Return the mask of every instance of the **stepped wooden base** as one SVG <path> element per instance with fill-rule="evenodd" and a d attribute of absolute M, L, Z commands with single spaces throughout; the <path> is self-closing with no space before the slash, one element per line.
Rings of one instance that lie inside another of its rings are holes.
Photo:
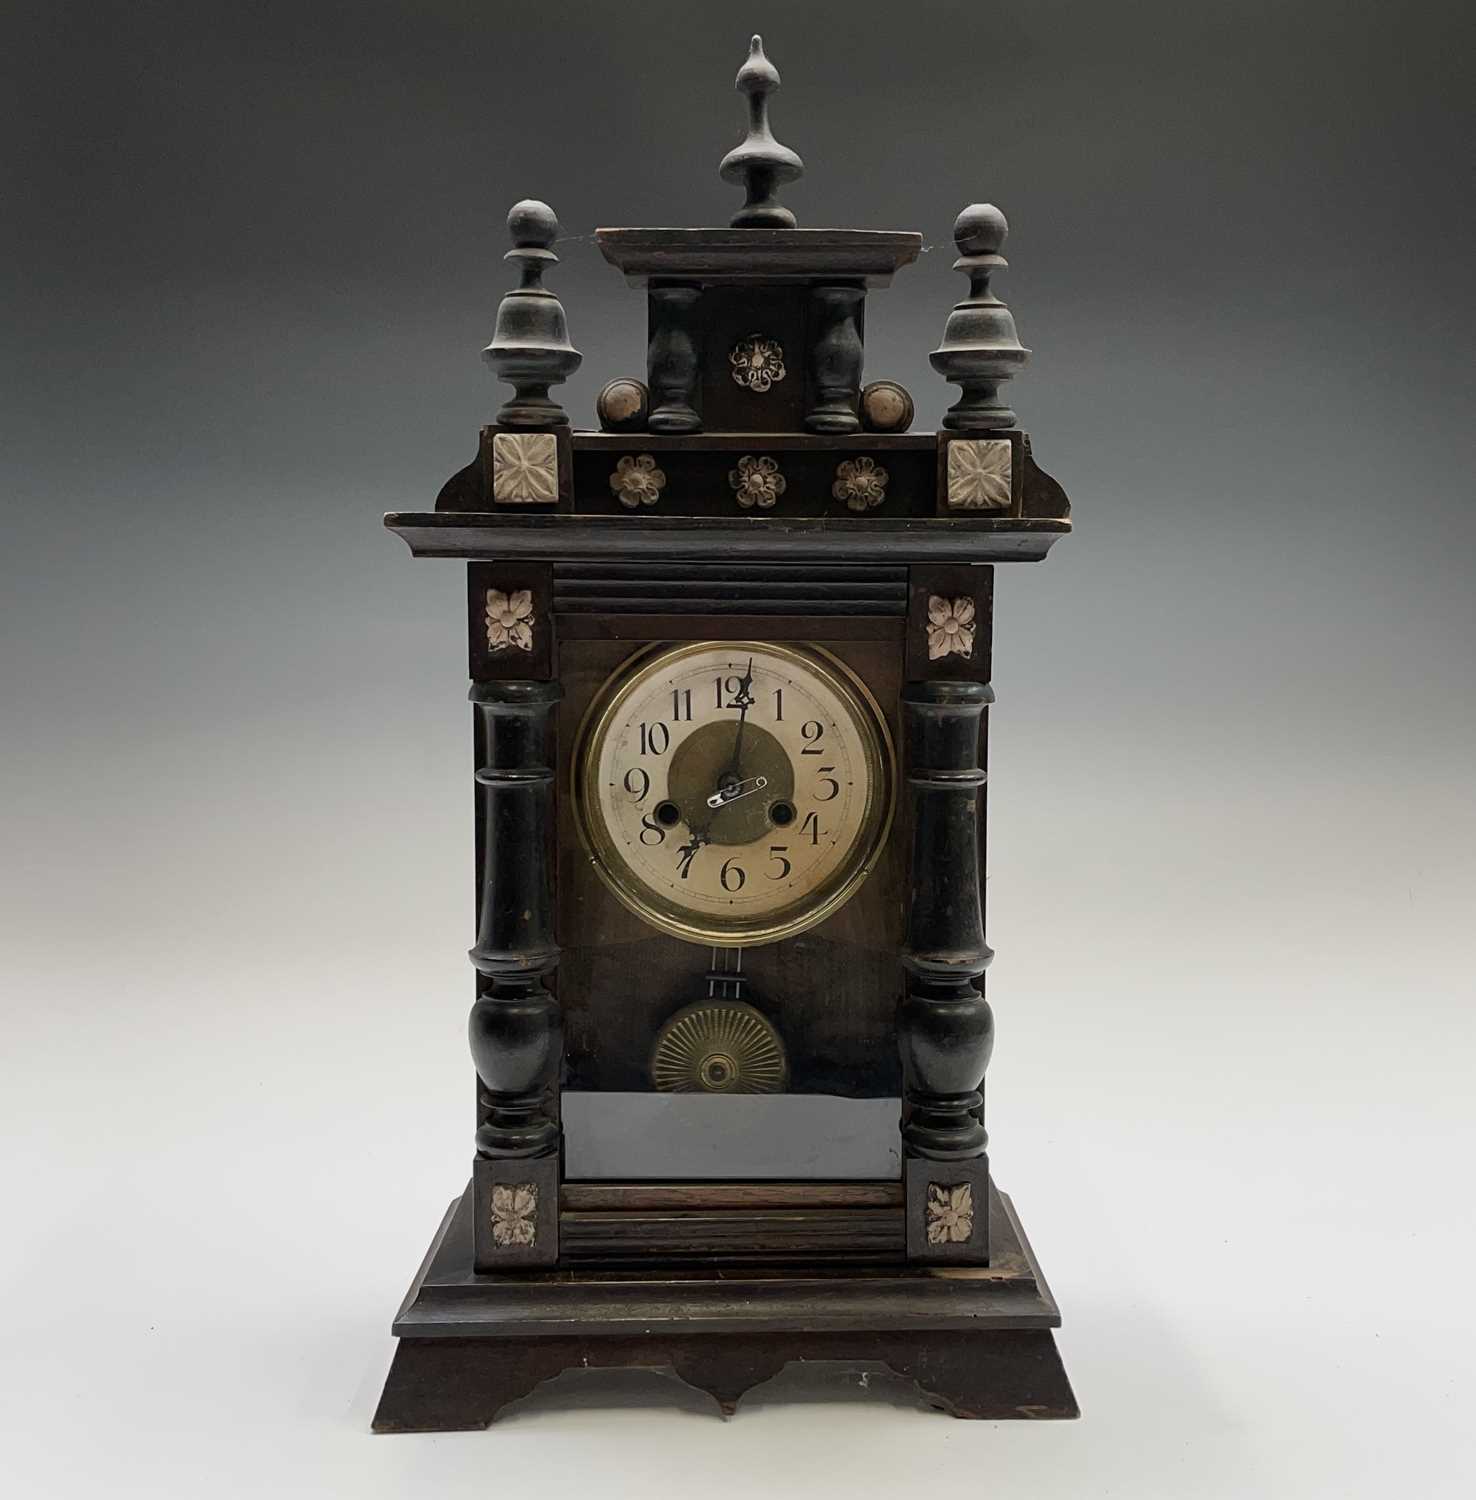
<path fill-rule="evenodd" d="M 569 1368 L 663 1369 L 712 1396 L 725 1416 L 732 1414 L 745 1393 L 775 1376 L 791 1361 L 880 1366 L 914 1383 L 924 1401 L 959 1418 L 1073 1418 L 1079 1411 L 1050 1333 L 1060 1318 L 1006 1198 L 991 1193 L 992 1264 L 986 1268 L 873 1267 L 851 1270 L 791 1268 L 720 1272 L 666 1267 L 641 1271 L 569 1270 L 489 1276 L 472 1271 L 470 1195 L 452 1204 L 393 1327 L 400 1341 L 372 1426 L 383 1433 L 484 1428 L 508 1405 Z"/>
<path fill-rule="evenodd" d="M 712 1396 L 725 1417 L 733 1414 L 745 1393 L 775 1376 L 792 1361 L 882 1366 L 913 1382 L 924 1401 L 958 1418 L 995 1419 L 1075 1417 L 1079 1412 L 1049 1331 L 1023 1331 L 987 1333 L 883 1333 L 747 1335 L 614 1339 L 557 1338 L 544 1340 L 408 1339 L 400 1342 L 373 1424 L 378 1432 L 438 1431 L 483 1428 L 505 1407 L 568 1368 L 637 1368 L 670 1371 L 687 1384 Z"/>

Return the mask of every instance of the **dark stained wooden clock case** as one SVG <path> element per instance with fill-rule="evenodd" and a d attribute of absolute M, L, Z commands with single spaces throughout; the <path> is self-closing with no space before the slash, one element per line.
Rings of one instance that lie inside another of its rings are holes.
<path fill-rule="evenodd" d="M 474 728 L 478 921 L 470 1037 L 479 1084 L 472 1183 L 447 1212 L 393 1327 L 399 1344 L 374 1424 L 381 1432 L 475 1427 L 564 1368 L 668 1367 L 732 1411 L 742 1394 L 793 1360 L 875 1362 L 912 1379 L 926 1399 L 960 1417 L 1071 1417 L 1077 1408 L 1050 1334 L 1060 1318 L 1010 1204 L 989 1178 L 982 1083 L 993 1042 L 981 897 L 994 564 L 1039 560 L 1071 525 L 1064 491 L 1040 469 L 998 390 L 1024 357 L 1007 310 L 989 291 L 1005 221 L 987 205 L 967 209 L 954 230 L 971 296 L 955 308 L 934 365 L 964 392 L 940 434 L 894 430 L 901 396 L 861 389 L 866 296 L 919 254 L 918 234 L 797 228 L 773 192 L 799 164 L 767 131 L 767 98 L 779 81 L 756 42 L 737 84 L 750 97 L 750 136 L 723 168 L 749 195 L 732 228 L 600 230 L 599 248 L 649 300 L 646 380 L 614 382 L 600 398 L 604 431 L 574 431 L 548 391 L 578 364 L 557 298 L 542 283 L 558 224 L 541 203 L 518 204 L 509 220 L 523 285 L 504 299 L 488 361 L 516 390 L 431 511 L 384 518 L 416 555 L 465 561 Z M 715 955 L 641 922 L 596 877 L 571 815 L 572 763 L 585 710 L 612 674 L 654 642 L 798 642 L 823 647 L 863 681 L 886 716 L 899 756 L 897 810 L 879 862 L 852 898 L 807 933 L 743 951 L 744 983 L 784 1040 L 791 1092 L 900 1100 L 901 1175 L 861 1181 L 570 1181 L 564 1173 L 561 1091 L 649 1091 L 652 1041 L 666 1019 L 695 996 Z"/>

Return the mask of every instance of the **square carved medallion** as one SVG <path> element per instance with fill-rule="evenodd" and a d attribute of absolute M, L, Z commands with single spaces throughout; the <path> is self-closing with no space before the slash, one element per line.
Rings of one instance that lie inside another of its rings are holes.
<path fill-rule="evenodd" d="M 1009 510 L 1012 503 L 1012 445 L 1008 439 L 954 439 L 947 444 L 946 501 L 949 510 Z"/>
<path fill-rule="evenodd" d="M 558 452 L 556 435 L 549 433 L 512 433 L 498 432 L 492 438 L 492 490 L 494 502 L 498 504 L 552 504 L 558 500 Z"/>

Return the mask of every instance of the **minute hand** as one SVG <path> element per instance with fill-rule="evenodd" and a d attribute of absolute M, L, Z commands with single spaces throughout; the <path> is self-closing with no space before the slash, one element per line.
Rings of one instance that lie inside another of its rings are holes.
<path fill-rule="evenodd" d="M 746 726 L 746 713 L 754 701 L 751 695 L 753 675 L 753 659 L 751 656 L 745 675 L 740 681 L 740 690 L 734 701 L 739 705 L 740 715 L 732 754 L 725 770 L 725 777 L 737 778 L 740 769 L 742 745 Z"/>

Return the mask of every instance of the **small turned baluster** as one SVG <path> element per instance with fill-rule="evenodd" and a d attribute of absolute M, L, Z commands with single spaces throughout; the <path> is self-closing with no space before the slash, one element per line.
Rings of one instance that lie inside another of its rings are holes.
<path fill-rule="evenodd" d="M 955 305 L 947 321 L 942 345 L 930 354 L 931 365 L 947 380 L 960 386 L 960 398 L 943 417 L 943 425 L 951 430 L 983 432 L 1012 428 L 1017 417 L 998 390 L 1027 360 L 1031 352 L 1020 344 L 1011 312 L 990 290 L 991 274 L 1009 264 L 999 252 L 1009 231 L 1005 216 L 991 204 L 973 204 L 961 212 L 954 225 L 954 239 L 960 254 L 952 268 L 969 275 L 970 295 Z"/>
<path fill-rule="evenodd" d="M 562 1055 L 562 1013 L 543 981 L 556 968 L 560 952 L 554 941 L 552 838 L 554 764 L 551 715 L 563 692 L 557 682 L 507 680 L 473 683 L 470 695 L 478 719 L 476 784 L 482 854 L 477 942 L 470 955 L 478 974 L 478 994 L 469 1019 L 470 1046 L 479 1081 L 483 1117 L 476 1134 L 475 1187 L 475 1259 L 478 1270 L 557 1262 L 561 1134 L 548 1102 Z"/>
<path fill-rule="evenodd" d="M 811 316 L 811 386 L 814 404 L 804 418 L 806 428 L 821 433 L 848 433 L 860 430 L 858 410 L 863 361 L 863 347 L 857 320 L 865 296 L 863 288 L 843 285 L 814 286 L 809 293 Z"/>
<path fill-rule="evenodd" d="M 514 247 L 503 257 L 519 265 L 521 285 L 501 298 L 493 338 L 482 354 L 499 379 L 514 386 L 514 394 L 499 410 L 495 419 L 498 426 L 542 428 L 568 425 L 569 417 L 560 404 L 549 396 L 550 385 L 561 383 L 580 366 L 582 355 L 569 343 L 565 313 L 559 298 L 543 286 L 542 278 L 547 268 L 559 262 L 551 248 L 560 230 L 553 210 L 539 200 L 522 200 L 509 213 L 507 223 Z"/>
<path fill-rule="evenodd" d="M 993 955 L 984 940 L 981 893 L 980 792 L 987 776 L 977 763 L 982 714 L 993 695 L 987 683 L 936 680 L 909 683 L 902 696 L 907 778 L 913 809 L 911 892 L 902 958 L 906 990 L 896 1020 L 904 1083 L 904 1142 L 908 1257 L 919 1262 L 988 1263 L 988 1167 L 981 1088 L 993 1043 L 992 1011 L 977 987 Z"/>
<path fill-rule="evenodd" d="M 687 433 L 700 431 L 702 422 L 694 406 L 701 355 L 700 331 L 694 314 L 702 292 L 696 285 L 668 284 L 649 288 L 650 341 L 648 348 L 648 382 L 650 390 L 649 430 L 658 433 Z"/>

